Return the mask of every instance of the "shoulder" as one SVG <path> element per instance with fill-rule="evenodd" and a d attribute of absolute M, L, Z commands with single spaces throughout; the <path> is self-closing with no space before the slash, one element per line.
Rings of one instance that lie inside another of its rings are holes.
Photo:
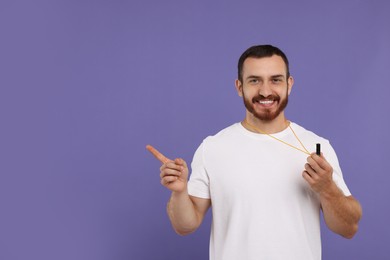
<path fill-rule="evenodd" d="M 209 136 L 204 139 L 201 145 L 202 148 L 208 150 L 214 148 L 219 149 L 223 149 L 232 145 L 240 141 L 240 136 L 242 136 L 242 132 L 240 123 L 235 123 L 221 130 L 215 134 Z"/>
<path fill-rule="evenodd" d="M 204 142 L 212 142 L 227 139 L 231 138 L 232 136 L 237 135 L 240 131 L 240 123 L 235 123 L 221 130 L 215 134 L 209 136 L 204 139 Z"/>
<path fill-rule="evenodd" d="M 291 122 L 291 126 L 296 133 L 297 135 L 304 143 L 308 147 L 310 151 L 315 151 L 315 147 L 317 143 L 321 143 L 321 150 L 327 158 L 331 161 L 338 162 L 337 156 L 335 151 L 330 141 L 324 137 L 320 136 L 313 132 L 295 123 Z"/>
<path fill-rule="evenodd" d="M 292 122 L 291 123 L 291 128 L 295 131 L 298 136 L 303 138 L 309 141 L 318 142 L 322 142 L 329 143 L 329 140 L 321 136 L 320 136 L 312 131 L 311 131 L 296 123 Z"/>

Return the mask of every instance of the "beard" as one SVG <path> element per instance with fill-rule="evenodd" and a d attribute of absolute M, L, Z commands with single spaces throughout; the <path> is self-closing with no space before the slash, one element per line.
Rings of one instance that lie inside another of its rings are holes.
<path fill-rule="evenodd" d="M 268 122 L 273 120 L 279 116 L 281 112 L 285 109 L 288 103 L 288 94 L 286 91 L 286 97 L 282 100 L 281 97 L 277 95 L 270 95 L 266 97 L 262 96 L 264 95 L 259 95 L 254 97 L 250 100 L 246 97 L 244 91 L 243 93 L 243 98 L 244 104 L 247 110 L 255 117 L 262 121 Z M 254 103 L 255 103 L 262 100 L 271 100 L 275 101 L 279 104 L 278 105 L 277 109 L 273 112 L 269 109 L 265 109 L 260 113 L 256 111 L 254 107 Z"/>

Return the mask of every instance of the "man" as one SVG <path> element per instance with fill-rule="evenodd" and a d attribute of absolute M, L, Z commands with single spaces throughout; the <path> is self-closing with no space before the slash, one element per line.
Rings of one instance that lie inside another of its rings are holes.
<path fill-rule="evenodd" d="M 326 224 L 332 231 L 347 238 L 352 238 L 357 231 L 362 212 L 360 205 L 352 196 L 344 181 L 336 154 L 327 140 L 286 119 L 284 112 L 294 82 L 289 72 L 289 64 L 286 55 L 278 48 L 268 45 L 252 46 L 242 54 L 238 63 L 238 78 L 235 83 L 238 95 L 242 97 L 246 108 L 245 119 L 204 140 L 196 152 L 192 164 L 192 174 L 188 182 L 188 168 L 186 162 L 181 159 L 169 160 L 151 146 L 146 147 L 163 163 L 160 169 L 161 184 L 173 192 L 166 210 L 177 234 L 185 235 L 195 231 L 200 225 L 208 209 L 212 206 L 213 220 L 210 243 L 210 260 L 291 259 L 321 259 L 320 222 L 320 210 L 322 210 Z M 308 153 L 317 143 L 321 143 L 323 154 Z"/>

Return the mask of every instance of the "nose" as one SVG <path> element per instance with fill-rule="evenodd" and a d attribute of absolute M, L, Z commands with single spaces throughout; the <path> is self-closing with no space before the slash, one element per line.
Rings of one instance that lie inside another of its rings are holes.
<path fill-rule="evenodd" d="M 268 84 L 270 83 L 265 82 L 262 84 L 261 85 L 259 89 L 259 95 L 266 97 L 270 96 L 271 94 L 272 96 L 272 90 L 270 85 Z"/>

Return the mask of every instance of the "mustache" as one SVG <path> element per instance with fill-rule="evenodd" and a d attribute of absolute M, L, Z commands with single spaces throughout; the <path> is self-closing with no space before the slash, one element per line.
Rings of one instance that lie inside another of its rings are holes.
<path fill-rule="evenodd" d="M 252 102 L 255 103 L 263 100 L 267 100 L 278 101 L 276 102 L 280 101 L 280 97 L 277 95 L 269 95 L 266 97 L 262 95 L 257 95 L 259 96 L 256 96 L 252 98 Z"/>

